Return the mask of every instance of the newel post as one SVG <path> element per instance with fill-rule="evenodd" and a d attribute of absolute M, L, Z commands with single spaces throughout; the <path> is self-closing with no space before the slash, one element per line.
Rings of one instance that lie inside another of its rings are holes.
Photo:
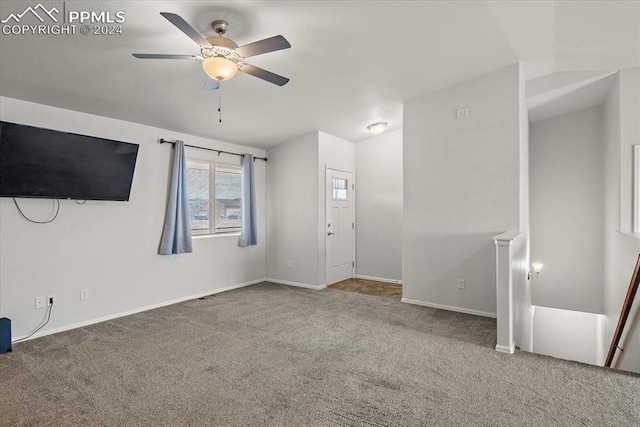
<path fill-rule="evenodd" d="M 497 339 L 496 350 L 504 353 L 513 354 L 515 350 L 515 343 L 513 329 L 513 302 L 512 259 L 512 242 L 519 233 L 510 233 L 504 233 L 493 238 L 496 246 L 496 283 L 497 305 Z"/>

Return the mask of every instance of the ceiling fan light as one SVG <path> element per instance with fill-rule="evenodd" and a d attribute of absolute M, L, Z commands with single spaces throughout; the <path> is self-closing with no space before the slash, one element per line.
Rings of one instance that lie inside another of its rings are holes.
<path fill-rule="evenodd" d="M 228 80 L 234 77 L 238 70 L 237 64 L 232 61 L 221 56 L 217 56 L 213 57 L 207 58 L 202 62 L 203 69 L 208 76 L 219 81 Z"/>
<path fill-rule="evenodd" d="M 367 128 L 371 134 L 376 135 L 381 134 L 385 130 L 387 126 L 387 122 L 377 122 L 367 126 Z"/>

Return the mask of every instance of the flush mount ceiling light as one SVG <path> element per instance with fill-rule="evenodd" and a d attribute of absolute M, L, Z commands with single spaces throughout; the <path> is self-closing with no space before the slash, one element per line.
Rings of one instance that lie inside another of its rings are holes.
<path fill-rule="evenodd" d="M 385 130 L 387 126 L 387 122 L 378 122 L 376 123 L 370 124 L 367 128 L 372 135 L 376 135 L 381 134 Z"/>

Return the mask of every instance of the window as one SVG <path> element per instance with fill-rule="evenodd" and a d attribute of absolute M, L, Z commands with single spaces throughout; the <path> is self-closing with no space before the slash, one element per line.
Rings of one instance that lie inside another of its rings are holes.
<path fill-rule="evenodd" d="M 633 165 L 633 221 L 632 228 L 635 233 L 640 233 L 640 145 L 634 145 L 633 148 L 634 152 Z"/>
<path fill-rule="evenodd" d="M 332 181 L 333 196 L 333 200 L 348 200 L 348 184 L 347 180 L 338 178 L 333 178 Z"/>
<path fill-rule="evenodd" d="M 191 229 L 192 235 L 201 235 L 234 232 L 240 231 L 242 214 L 242 203 L 241 170 L 239 166 L 228 165 L 198 160 L 187 160 L 187 194 L 189 206 Z"/>

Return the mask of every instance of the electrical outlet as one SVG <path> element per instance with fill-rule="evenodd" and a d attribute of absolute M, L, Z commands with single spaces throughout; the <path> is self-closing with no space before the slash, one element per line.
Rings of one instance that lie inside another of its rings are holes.
<path fill-rule="evenodd" d="M 293 262 L 294 261 L 290 260 L 288 262 L 288 268 L 293 268 Z"/>
<path fill-rule="evenodd" d="M 459 119 L 466 119 L 470 117 L 470 115 L 469 108 L 460 108 L 456 110 L 456 118 Z"/>
<path fill-rule="evenodd" d="M 45 298 L 44 296 L 40 296 L 35 298 L 35 307 L 36 309 L 40 309 L 45 308 L 46 305 Z"/>
<path fill-rule="evenodd" d="M 89 290 L 87 289 L 81 289 L 80 292 L 80 300 L 87 300 L 89 297 Z"/>
<path fill-rule="evenodd" d="M 53 305 L 55 304 L 56 299 L 55 295 L 48 295 L 46 299 L 47 304 L 52 306 Z"/>
<path fill-rule="evenodd" d="M 463 279 L 458 279 L 458 289 L 465 289 L 465 280 Z"/>

